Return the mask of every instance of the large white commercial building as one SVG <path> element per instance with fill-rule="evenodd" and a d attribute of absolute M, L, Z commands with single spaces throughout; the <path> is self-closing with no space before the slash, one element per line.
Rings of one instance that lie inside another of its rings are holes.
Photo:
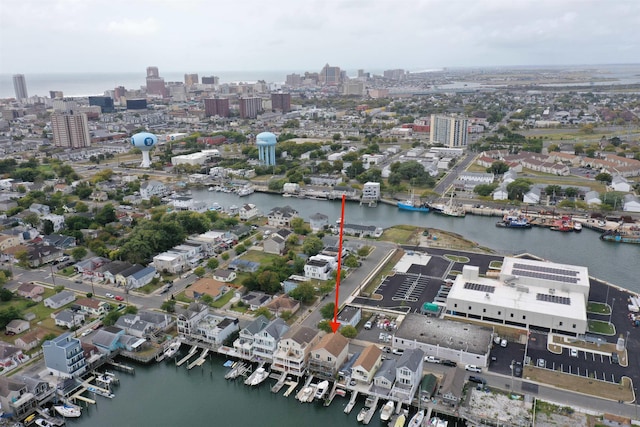
<path fill-rule="evenodd" d="M 587 329 L 586 309 L 590 287 L 587 267 L 553 263 L 519 258 L 505 257 L 498 278 L 480 277 L 478 267 L 464 266 L 462 274 L 457 276 L 448 295 L 446 305 L 447 313 L 453 316 L 479 320 L 491 323 L 529 329 L 536 329 L 561 333 L 573 336 L 586 333 Z"/>
<path fill-rule="evenodd" d="M 443 115 L 431 115 L 430 136 L 430 144 L 441 144 L 446 147 L 455 148 L 466 147 L 468 138 L 468 119 L 463 117 L 459 117 Z"/>

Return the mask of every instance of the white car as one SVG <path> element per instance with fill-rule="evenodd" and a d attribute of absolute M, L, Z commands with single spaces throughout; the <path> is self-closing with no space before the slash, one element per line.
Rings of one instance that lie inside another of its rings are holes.
<path fill-rule="evenodd" d="M 504 348 L 506 348 L 508 344 L 507 340 L 506 339 L 502 339 L 500 343 L 500 346 Z"/>
<path fill-rule="evenodd" d="M 372 323 L 371 321 L 367 321 L 364 326 L 364 329 L 368 330 L 372 329 Z"/>
<path fill-rule="evenodd" d="M 424 360 L 426 362 L 440 364 L 441 362 L 442 361 L 438 358 L 433 356 L 426 356 Z"/>
<path fill-rule="evenodd" d="M 114 295 L 110 293 L 106 293 L 105 296 L 108 298 L 112 298 L 113 300 L 114 296 Z"/>
<path fill-rule="evenodd" d="M 476 365 L 466 364 L 464 369 L 471 372 L 482 373 L 482 369 Z"/>
<path fill-rule="evenodd" d="M 570 356 L 573 357 L 578 357 L 578 350 L 574 348 L 571 348 L 570 351 Z"/>
<path fill-rule="evenodd" d="M 84 337 L 90 334 L 93 331 L 90 329 L 88 329 L 83 332 L 82 331 L 81 337 Z"/>
<path fill-rule="evenodd" d="M 393 348 L 395 349 L 392 349 L 392 353 L 398 355 L 402 355 L 404 353 L 404 349 L 397 348 Z"/>

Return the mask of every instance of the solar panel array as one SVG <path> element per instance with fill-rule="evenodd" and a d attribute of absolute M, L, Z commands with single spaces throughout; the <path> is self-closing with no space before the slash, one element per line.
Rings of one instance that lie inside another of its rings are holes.
<path fill-rule="evenodd" d="M 559 282 L 572 283 L 578 283 L 578 278 L 576 277 L 564 276 L 526 270 L 513 269 L 512 274 L 521 276 L 526 277 L 538 278 L 548 280 Z"/>
<path fill-rule="evenodd" d="M 536 293 L 536 299 L 540 301 L 543 301 L 555 303 L 566 305 L 570 305 L 572 300 L 568 297 L 567 297 L 545 294 L 538 293 L 537 295 Z"/>
<path fill-rule="evenodd" d="M 465 282 L 464 287 L 464 289 L 468 289 L 487 293 L 494 293 L 495 291 L 495 286 L 491 286 L 477 283 L 469 282 Z"/>
<path fill-rule="evenodd" d="M 557 268 L 543 266 L 533 265 L 521 263 L 514 263 L 513 268 L 515 269 L 526 270 L 544 273 L 549 273 L 558 275 L 571 276 L 577 276 L 578 272 L 574 270 L 561 269 Z"/>

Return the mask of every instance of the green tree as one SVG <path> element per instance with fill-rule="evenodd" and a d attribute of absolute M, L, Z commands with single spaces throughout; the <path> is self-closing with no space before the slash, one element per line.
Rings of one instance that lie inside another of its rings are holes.
<path fill-rule="evenodd" d="M 43 221 L 42 222 L 42 233 L 45 235 L 49 235 L 53 233 L 54 233 L 54 225 L 52 221 L 47 219 Z"/>
<path fill-rule="evenodd" d="M 604 172 L 596 175 L 594 179 L 599 182 L 605 183 L 605 184 L 609 185 L 612 181 L 612 175 L 608 173 Z"/>
<path fill-rule="evenodd" d="M 319 310 L 321 314 L 324 319 L 328 319 L 333 318 L 334 315 L 335 303 L 333 302 L 326 304 Z"/>
<path fill-rule="evenodd" d="M 82 259 L 86 256 L 88 252 L 87 251 L 84 247 L 80 246 L 79 246 L 72 249 L 71 254 L 72 258 L 76 261 L 78 261 Z"/>
<path fill-rule="evenodd" d="M 106 326 L 111 326 L 115 324 L 116 322 L 120 317 L 122 315 L 120 311 L 116 310 L 112 310 L 103 318 L 102 323 Z"/>
<path fill-rule="evenodd" d="M 127 314 L 137 314 L 138 310 L 138 308 L 134 305 L 129 305 L 124 309 L 124 313 Z"/>
<path fill-rule="evenodd" d="M 207 267 L 212 270 L 213 270 L 217 269 L 219 265 L 219 260 L 218 262 L 217 258 L 210 258 L 207 262 Z"/>
<path fill-rule="evenodd" d="M 356 337 L 358 333 L 358 332 L 356 328 L 350 325 L 346 325 L 346 326 L 341 327 L 339 331 L 345 338 L 351 339 Z"/>
<path fill-rule="evenodd" d="M 204 276 L 206 272 L 205 268 L 201 266 L 198 267 L 194 269 L 194 274 L 200 278 Z"/>
<path fill-rule="evenodd" d="M 10 301 L 13 297 L 13 293 L 7 289 L 3 288 L 1 288 L 0 291 L 0 301 L 6 302 Z"/>
<path fill-rule="evenodd" d="M 343 265 L 350 268 L 355 268 L 359 266 L 359 262 L 356 256 L 352 254 L 350 254 L 344 258 Z"/>
<path fill-rule="evenodd" d="M 310 283 L 306 282 L 300 284 L 293 290 L 288 294 L 293 298 L 305 304 L 312 302 L 315 298 L 315 293 L 314 286 Z"/>
<path fill-rule="evenodd" d="M 328 333 L 331 333 L 332 331 L 331 325 L 330 325 L 329 321 L 325 319 L 325 320 L 320 321 L 317 325 L 317 327 L 318 329 Z"/>
<path fill-rule="evenodd" d="M 518 178 L 507 185 L 508 196 L 510 200 L 518 200 L 522 201 L 523 197 L 530 189 L 532 184 L 531 181 L 523 178 Z"/>
<path fill-rule="evenodd" d="M 570 198 L 574 198 L 578 195 L 579 191 L 577 188 L 573 187 L 567 187 L 565 190 L 565 195 Z"/>
<path fill-rule="evenodd" d="M 304 219 L 300 217 L 296 217 L 291 220 L 291 226 L 294 232 L 295 233 L 299 235 L 305 235 L 309 233 L 310 232 L 310 228 L 305 224 Z"/>
<path fill-rule="evenodd" d="M 200 301 L 204 304 L 211 306 L 211 305 L 214 301 L 213 297 L 212 296 L 208 294 L 204 294 L 200 299 Z"/>
<path fill-rule="evenodd" d="M 482 196 L 486 197 L 492 194 L 495 189 L 497 188 L 498 184 L 493 183 L 491 184 L 479 184 L 474 187 L 473 191 L 480 196 Z"/>
<path fill-rule="evenodd" d="M 549 185 L 545 187 L 545 194 L 549 196 L 554 196 L 556 197 L 561 194 L 562 190 L 562 188 L 558 185 Z"/>
<path fill-rule="evenodd" d="M 171 313 L 175 312 L 175 309 L 176 301 L 172 299 L 169 300 L 165 301 L 164 301 L 161 306 L 160 308 L 165 311 L 169 313 Z"/>
<path fill-rule="evenodd" d="M 23 217 L 22 221 L 30 225 L 35 228 L 37 228 L 40 223 L 39 215 L 34 212 L 31 212 Z"/>
<path fill-rule="evenodd" d="M 65 288 L 65 286 L 63 285 L 58 285 L 54 287 L 54 292 L 57 293 L 62 292 Z"/>
<path fill-rule="evenodd" d="M 293 313 L 290 311 L 286 310 L 279 313 L 279 317 L 283 319 L 286 322 L 290 320 L 293 316 Z"/>
<path fill-rule="evenodd" d="M 508 164 L 503 161 L 496 161 L 491 164 L 491 166 L 486 169 L 487 173 L 492 173 L 496 175 L 501 175 L 508 171 L 510 169 L 509 168 Z"/>
<path fill-rule="evenodd" d="M 254 316 L 257 317 L 261 315 L 262 315 L 268 319 L 270 319 L 269 320 L 273 318 L 273 315 L 271 311 L 266 307 L 260 307 L 254 312 Z"/>
<path fill-rule="evenodd" d="M 303 253 L 309 256 L 313 256 L 318 254 L 322 250 L 324 246 L 323 242 L 317 237 L 313 236 L 309 236 L 304 242 L 302 247 Z"/>

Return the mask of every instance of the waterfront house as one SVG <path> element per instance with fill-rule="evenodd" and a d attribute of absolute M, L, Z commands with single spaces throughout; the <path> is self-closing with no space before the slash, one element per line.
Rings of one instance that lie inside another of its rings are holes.
<path fill-rule="evenodd" d="M 360 225 L 361 224 L 348 224 L 344 223 L 344 233 L 350 235 L 362 237 L 372 237 L 377 238 L 382 235 L 384 230 L 381 227 Z"/>
<path fill-rule="evenodd" d="M 273 355 L 273 360 L 272 369 L 299 377 L 305 374 L 307 370 L 307 360 L 312 347 L 317 343 L 319 339 L 317 330 L 304 326 L 300 326 L 295 329 L 290 329 L 282 338 L 278 344 L 277 349 Z"/>
<path fill-rule="evenodd" d="M 246 326 L 240 330 L 238 338 L 234 341 L 233 345 L 234 349 L 242 359 L 252 360 L 253 356 L 253 345 L 255 337 L 258 333 L 268 326 L 269 321 L 264 315 L 260 315 Z"/>
<path fill-rule="evenodd" d="M 38 406 L 42 405 L 47 402 L 52 398 L 55 391 L 55 387 L 53 387 L 46 381 L 39 378 L 26 375 L 22 374 L 12 376 L 12 379 L 21 382 L 25 384 L 29 393 L 33 394 Z"/>
<path fill-rule="evenodd" d="M 300 302 L 292 298 L 288 294 L 283 294 L 273 298 L 269 303 L 264 306 L 273 314 L 278 317 L 284 312 L 288 312 L 294 314 L 299 310 L 300 306 Z"/>
<path fill-rule="evenodd" d="M 380 199 L 381 195 L 381 187 L 379 182 L 367 182 L 363 185 L 362 196 L 362 202 L 367 203 L 376 202 Z"/>
<path fill-rule="evenodd" d="M 288 237 L 294 234 L 289 230 L 285 229 L 281 229 L 267 237 L 263 242 L 263 249 L 265 253 L 268 253 L 280 255 L 283 254 L 286 248 L 286 244 Z"/>
<path fill-rule="evenodd" d="M 33 393 L 29 392 L 25 383 L 14 378 L 10 378 L 5 376 L 0 376 L 0 406 L 4 413 L 10 414 L 17 419 L 22 419 L 36 411 L 37 402 Z"/>
<path fill-rule="evenodd" d="M 91 298 L 81 298 L 76 301 L 76 305 L 82 310 L 88 314 L 92 316 L 99 316 L 107 313 L 107 307 L 110 305 L 106 302 Z"/>
<path fill-rule="evenodd" d="M 239 208 L 239 218 L 243 221 L 247 221 L 260 216 L 260 212 L 256 205 L 251 203 L 248 203 Z"/>
<path fill-rule="evenodd" d="M 399 400 L 410 403 L 420 383 L 422 377 L 424 358 L 424 352 L 420 349 L 406 349 L 397 361 L 396 368 L 396 379 L 392 389 L 392 394 Z"/>
<path fill-rule="evenodd" d="M 429 401 L 435 394 L 437 390 L 438 378 L 434 375 L 430 373 L 430 374 L 425 375 L 422 379 L 419 389 L 420 395 L 420 399 L 424 401 Z"/>
<path fill-rule="evenodd" d="M 508 198 L 508 192 L 506 186 L 506 184 L 502 183 L 495 190 L 493 194 L 493 200 L 507 200 Z"/>
<path fill-rule="evenodd" d="M 230 288 L 228 284 L 215 279 L 205 278 L 200 278 L 195 283 L 185 290 L 185 296 L 196 299 L 200 298 L 205 295 L 209 295 L 216 301 L 229 291 Z"/>
<path fill-rule="evenodd" d="M 363 350 L 358 358 L 354 363 L 351 369 L 351 378 L 361 383 L 368 384 L 372 382 L 374 374 L 378 370 L 382 363 L 382 351 L 378 346 L 371 344 Z"/>
<path fill-rule="evenodd" d="M 285 206 L 283 207 L 274 207 L 269 213 L 267 218 L 269 226 L 276 227 L 290 227 L 292 219 L 299 217 L 298 211 L 289 206 Z"/>
<path fill-rule="evenodd" d="M 396 377 L 396 359 L 390 358 L 383 361 L 380 367 L 376 372 L 373 379 L 373 384 L 378 390 L 383 389 L 385 394 L 389 393 L 392 387 Z"/>
<path fill-rule="evenodd" d="M 623 210 L 626 212 L 640 212 L 640 200 L 637 196 L 630 194 L 628 194 L 624 196 L 624 205 Z"/>
<path fill-rule="evenodd" d="M 216 269 L 213 273 L 212 275 L 213 279 L 224 283 L 233 282 L 236 278 L 237 276 L 235 271 L 227 269 Z"/>
<path fill-rule="evenodd" d="M 126 334 L 139 338 L 144 337 L 154 332 L 162 330 L 168 327 L 171 322 L 171 317 L 164 313 L 154 312 L 146 310 L 141 310 L 135 314 L 124 314 L 116 321 L 115 326 L 124 330 Z"/>
<path fill-rule="evenodd" d="M 337 319 L 339 323 L 343 326 L 349 325 L 355 327 L 356 327 L 362 318 L 362 308 L 358 307 L 346 305 L 342 308 L 338 314 Z"/>
<path fill-rule="evenodd" d="M 327 215 L 320 213 L 315 213 L 309 217 L 310 227 L 314 233 L 324 229 L 329 226 L 329 219 Z"/>
<path fill-rule="evenodd" d="M 44 300 L 44 306 L 49 308 L 56 309 L 60 308 L 74 301 L 75 301 L 76 297 L 74 292 L 66 290 L 60 292 L 49 297 Z"/>
<path fill-rule="evenodd" d="M 534 205 L 538 204 L 540 203 L 541 193 L 541 188 L 539 187 L 533 186 L 523 197 L 523 203 Z"/>
<path fill-rule="evenodd" d="M 457 405 L 462 397 L 466 376 L 466 370 L 451 367 L 448 369 L 446 373 L 440 389 L 439 394 L 446 403 L 453 405 Z"/>
<path fill-rule="evenodd" d="M 120 347 L 118 343 L 120 339 L 124 336 L 125 332 L 124 330 L 116 327 L 110 326 L 112 327 L 106 327 L 99 330 L 93 335 L 91 340 L 92 344 L 96 346 L 101 352 L 106 354 L 110 354 L 117 350 Z"/>
<path fill-rule="evenodd" d="M 23 283 L 17 288 L 16 293 L 20 296 L 38 302 L 42 300 L 42 296 L 44 293 L 44 287 L 42 286 L 31 283 Z"/>
<path fill-rule="evenodd" d="M 585 194 L 584 201 L 589 205 L 601 205 L 602 203 L 599 192 L 597 191 L 589 191 Z"/>
<path fill-rule="evenodd" d="M 161 182 L 154 180 L 144 181 L 140 186 L 140 197 L 144 200 L 149 200 L 152 196 L 156 196 L 161 198 L 168 194 L 168 188 Z"/>
<path fill-rule="evenodd" d="M 5 334 L 11 334 L 16 335 L 28 330 L 31 327 L 28 321 L 20 319 L 13 319 L 7 324 L 5 328 L 6 330 Z"/>
<path fill-rule="evenodd" d="M 46 334 L 45 330 L 39 329 L 35 329 L 24 334 L 14 340 L 14 345 L 20 349 L 25 352 L 37 347 L 40 343 L 40 341 Z"/>
<path fill-rule="evenodd" d="M 340 368 L 344 363 L 348 356 L 348 340 L 341 333 L 328 333 L 311 349 L 308 366 L 309 373 L 322 378 L 329 379 L 334 378 Z"/>
<path fill-rule="evenodd" d="M 74 337 L 69 333 L 65 333 L 55 338 L 44 342 L 42 346 L 44 355 L 45 364 L 51 375 L 67 378 L 82 375 L 86 369 L 86 364 L 80 340 Z"/>
<path fill-rule="evenodd" d="M 197 303 L 193 303 L 185 310 L 180 310 L 177 317 L 177 327 L 178 333 L 183 341 L 192 342 L 198 342 L 216 347 L 220 346 L 230 335 L 239 330 L 238 322 L 238 318 L 220 316 L 209 313 L 208 306 Z"/>
<path fill-rule="evenodd" d="M 278 344 L 281 339 L 290 328 L 282 318 L 276 318 L 270 322 L 267 326 L 255 335 L 252 347 L 253 355 L 255 359 L 264 360 L 271 362 L 274 354 L 278 348 Z"/>
<path fill-rule="evenodd" d="M 242 302 L 249 307 L 250 310 L 254 311 L 258 309 L 263 306 L 271 300 L 272 296 L 260 291 L 251 291 L 241 297 Z"/>
<path fill-rule="evenodd" d="M 70 329 L 81 326 L 85 320 L 85 313 L 81 311 L 73 311 L 69 309 L 65 309 L 54 315 L 54 320 L 56 325 Z"/>

